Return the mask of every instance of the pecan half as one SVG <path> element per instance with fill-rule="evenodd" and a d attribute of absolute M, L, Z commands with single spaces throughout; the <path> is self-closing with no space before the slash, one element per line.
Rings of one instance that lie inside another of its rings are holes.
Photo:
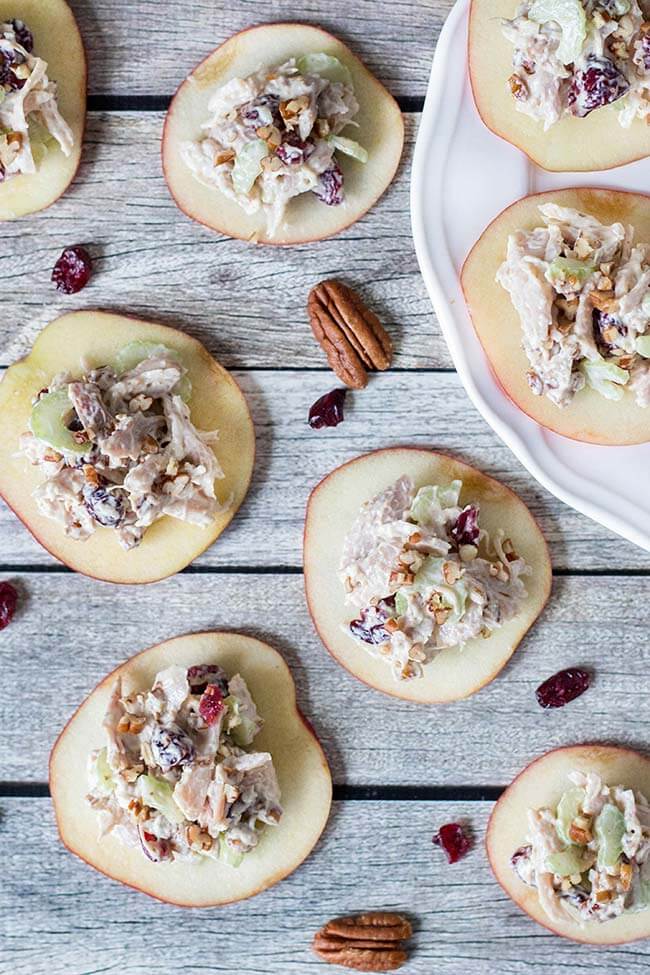
<path fill-rule="evenodd" d="M 327 923 L 314 937 L 312 946 L 315 953 L 327 962 L 366 972 L 385 972 L 397 970 L 407 961 L 408 954 L 402 942 L 411 936 L 412 930 L 410 922 L 400 915 L 386 912 L 370 912 L 354 916 L 335 919 Z"/>
<path fill-rule="evenodd" d="M 367 308 L 359 295 L 349 287 L 335 280 L 325 280 L 311 290 L 308 300 L 308 313 L 313 334 L 325 352 L 330 366 L 338 377 L 350 388 L 364 388 L 368 383 L 367 369 L 388 370 L 392 360 L 392 341 L 374 312 Z"/>

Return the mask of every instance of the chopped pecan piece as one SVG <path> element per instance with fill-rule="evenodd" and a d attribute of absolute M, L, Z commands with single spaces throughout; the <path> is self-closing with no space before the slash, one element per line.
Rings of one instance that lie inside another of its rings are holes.
<path fill-rule="evenodd" d="M 386 912 L 370 912 L 354 916 L 341 918 L 328 922 L 314 937 L 312 946 L 315 953 L 327 962 L 366 972 L 385 972 L 397 970 L 407 961 L 408 954 L 402 942 L 411 937 L 412 929 L 410 922 L 400 915 Z"/>
<path fill-rule="evenodd" d="M 392 342 L 376 315 L 366 307 L 359 295 L 347 286 L 335 280 L 325 280 L 311 290 L 308 301 L 308 311 L 313 334 L 325 352 L 330 366 L 338 377 L 349 387 L 362 388 L 367 385 L 369 369 L 387 370 L 392 362 Z"/>

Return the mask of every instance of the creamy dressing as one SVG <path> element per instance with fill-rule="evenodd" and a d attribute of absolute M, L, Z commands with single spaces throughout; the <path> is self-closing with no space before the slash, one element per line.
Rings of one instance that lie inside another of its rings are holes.
<path fill-rule="evenodd" d="M 637 0 L 555 0 L 527 0 L 519 5 L 515 19 L 502 21 L 503 34 L 514 46 L 513 61 L 514 71 L 508 82 L 517 110 L 542 123 L 546 131 L 564 117 L 586 117 L 592 111 L 607 105 L 614 105 L 620 125 L 626 129 L 637 119 L 650 119 L 650 29 Z"/>
<path fill-rule="evenodd" d="M 217 665 L 199 665 L 188 668 L 173 665 L 158 673 L 150 690 L 125 695 L 120 679 L 113 688 L 103 723 L 108 745 L 89 754 L 88 770 L 90 790 L 86 800 L 97 814 L 101 836 L 111 833 L 127 846 L 139 847 L 147 858 L 155 862 L 204 857 L 221 858 L 234 865 L 257 846 L 264 826 L 276 826 L 282 815 L 279 788 L 271 754 L 248 750 L 263 724 L 243 678 L 238 673 L 231 678 Z"/>
<path fill-rule="evenodd" d="M 165 347 L 161 345 L 131 368 L 118 372 L 110 366 L 87 370 L 79 381 L 66 374 L 58 376 L 36 398 L 29 431 L 20 437 L 21 454 L 45 474 L 34 495 L 40 514 L 60 523 L 65 534 L 74 539 L 87 540 L 100 526 L 113 529 L 125 550 L 138 545 L 149 526 L 166 515 L 204 528 L 212 524 L 217 515 L 229 507 L 230 501 L 221 504 L 215 496 L 215 480 L 225 476 L 211 446 L 218 441 L 218 433 L 198 431 L 191 421 L 189 408 L 182 395 L 188 390 L 185 366 Z M 58 409 L 61 417 L 53 426 L 49 416 Z"/>
<path fill-rule="evenodd" d="M 56 83 L 47 77 L 47 62 L 32 53 L 33 37 L 21 21 L 0 22 L 0 182 L 19 174 L 32 174 L 37 171 L 40 160 L 47 150 L 49 141 L 55 140 L 66 157 L 70 155 L 74 147 L 73 133 L 58 109 Z"/>
<path fill-rule="evenodd" d="M 508 238 L 506 258 L 495 278 L 509 293 L 521 323 L 523 347 L 531 367 L 527 375 L 530 388 L 537 395 L 546 395 L 558 408 L 569 405 L 578 391 L 588 385 L 608 399 L 620 399 L 628 387 L 640 408 L 650 405 L 650 244 L 634 242 L 634 228 L 620 223 L 605 226 L 592 216 L 549 203 L 538 207 L 544 224 L 531 231 L 518 230 Z"/>
<path fill-rule="evenodd" d="M 630 911 L 646 910 L 650 904 L 650 805 L 644 795 L 633 789 L 606 785 L 596 773 L 573 770 L 568 777 L 573 787 L 566 792 L 556 808 L 529 809 L 527 843 L 513 854 L 512 867 L 524 883 L 537 889 L 541 904 L 549 918 L 559 921 L 575 920 L 580 923 L 610 920 Z"/>
<path fill-rule="evenodd" d="M 345 127 L 351 125 L 359 109 L 349 72 L 338 60 L 326 55 L 311 55 L 299 60 L 294 58 L 279 66 L 263 69 L 245 78 L 235 78 L 216 90 L 209 101 L 209 117 L 203 125 L 204 134 L 199 140 L 182 143 L 181 157 L 198 179 L 236 202 L 248 214 L 265 214 L 269 234 L 274 235 L 282 224 L 288 201 L 311 190 L 327 205 L 338 205 L 344 201 L 343 176 L 335 155 L 338 149 L 364 162 L 368 156 L 358 143 L 339 135 Z M 333 80 L 319 73 L 319 69 L 338 78 Z"/>
<path fill-rule="evenodd" d="M 462 484 L 459 480 L 448 486 L 427 486 L 416 492 L 412 479 L 404 476 L 363 506 L 345 541 L 338 574 L 346 589 L 346 603 L 359 612 L 346 629 L 367 651 L 382 657 L 390 665 L 396 681 L 422 677 L 426 663 L 444 648 L 461 646 L 477 636 L 486 637 L 518 613 L 527 594 L 522 577 L 531 571 L 523 558 L 519 557 L 502 531 L 491 538 L 479 526 L 479 505 L 459 505 Z"/>

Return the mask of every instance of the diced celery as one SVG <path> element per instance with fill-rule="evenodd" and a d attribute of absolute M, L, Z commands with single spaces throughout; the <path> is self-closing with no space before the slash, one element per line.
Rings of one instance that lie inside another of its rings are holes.
<path fill-rule="evenodd" d="M 556 821 L 556 830 L 561 840 L 568 845 L 572 845 L 572 841 L 569 835 L 569 829 L 573 821 L 580 813 L 585 797 L 585 792 L 583 788 L 575 787 L 566 791 L 562 796 L 557 806 Z"/>
<path fill-rule="evenodd" d="M 104 793 L 109 794 L 113 792 L 115 787 L 115 781 L 112 770 L 108 763 L 107 756 L 107 750 L 104 746 L 97 754 L 92 769 L 95 780 L 95 787 Z"/>
<path fill-rule="evenodd" d="M 232 171 L 232 180 L 235 191 L 240 194 L 245 195 L 249 194 L 262 170 L 262 162 L 269 154 L 269 149 L 266 143 L 261 139 L 255 139 L 242 147 L 235 160 Z"/>
<path fill-rule="evenodd" d="M 593 864 L 595 860 L 595 854 L 584 848 L 572 845 L 566 849 L 552 853 L 546 858 L 546 865 L 548 870 L 561 876 L 570 876 L 573 874 L 580 874 L 589 869 Z"/>
<path fill-rule="evenodd" d="M 622 842 L 625 831 L 625 818 L 620 809 L 612 803 L 607 803 L 603 807 L 595 822 L 595 835 L 598 841 L 598 867 L 612 867 L 616 865 L 623 851 Z"/>
<path fill-rule="evenodd" d="M 535 0 L 528 12 L 529 19 L 541 24 L 553 21 L 561 28 L 562 36 L 557 52 L 558 59 L 565 65 L 575 62 L 580 56 L 587 34 L 587 20 L 582 0 Z"/>
<path fill-rule="evenodd" d="M 114 359 L 113 367 L 118 375 L 135 368 L 139 363 L 152 356 L 166 356 L 180 362 L 181 358 L 175 350 L 164 344 L 140 340 L 135 340 L 122 348 Z M 185 373 L 178 384 L 178 392 L 184 401 L 189 402 L 192 392 L 192 385 L 189 376 Z"/>
<path fill-rule="evenodd" d="M 361 146 L 358 142 L 349 138 L 337 135 L 330 135 L 327 141 L 337 150 L 341 151 L 346 155 L 350 156 L 363 163 L 368 162 L 368 153 L 366 149 Z"/>
<path fill-rule="evenodd" d="M 623 386 L 629 381 L 630 376 L 629 372 L 604 359 L 596 360 L 583 359 L 579 367 L 589 385 L 606 398 L 612 400 L 620 400 L 624 394 Z"/>
<path fill-rule="evenodd" d="M 348 67 L 336 57 L 322 52 L 303 55 L 297 59 L 296 65 L 301 74 L 306 75 L 314 74 L 333 82 L 339 82 L 352 86 L 352 78 Z"/>
<path fill-rule="evenodd" d="M 644 335 L 636 338 L 635 349 L 638 354 L 645 358 L 650 358 L 650 335 Z"/>
<path fill-rule="evenodd" d="M 565 282 L 573 286 L 573 284 L 577 285 L 576 290 L 596 271 L 596 265 L 586 262 L 571 258 L 561 257 L 557 257 L 550 264 L 545 274 L 546 279 L 553 284 Z"/>
<path fill-rule="evenodd" d="M 223 834 L 220 838 L 219 854 L 222 860 L 229 865 L 236 868 L 240 866 L 243 860 L 244 854 L 238 853 L 229 846 Z"/>
<path fill-rule="evenodd" d="M 30 419 L 30 428 L 35 437 L 43 441 L 56 450 L 60 450 L 72 453 L 83 454 L 89 449 L 90 443 L 86 439 L 83 443 L 79 444 L 65 423 L 71 418 L 73 408 L 66 389 L 59 389 L 46 394 L 33 407 Z"/>
<path fill-rule="evenodd" d="M 159 811 L 172 823 L 180 823 L 184 821 L 184 814 L 173 798 L 173 788 L 171 784 L 150 774 L 139 775 L 136 784 L 137 792 L 146 805 Z"/>

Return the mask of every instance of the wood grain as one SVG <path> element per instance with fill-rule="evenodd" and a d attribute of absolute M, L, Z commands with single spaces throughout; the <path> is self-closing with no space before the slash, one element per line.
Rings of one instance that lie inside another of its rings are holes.
<path fill-rule="evenodd" d="M 309 329 L 306 311 L 307 292 L 323 277 L 339 277 L 359 288 L 390 330 L 396 345 L 397 367 L 451 367 L 451 362 L 419 273 L 410 231 L 408 171 L 416 124 L 415 116 L 407 116 L 408 134 L 406 156 L 397 179 L 382 200 L 363 220 L 339 236 L 309 247 L 259 247 L 222 237 L 188 219 L 173 203 L 162 176 L 159 147 L 163 116 L 157 113 L 108 113 L 90 115 L 81 170 L 70 191 L 52 209 L 26 219 L 4 224 L 0 252 L 0 285 L 3 295 L 3 313 L 0 317 L 0 364 L 10 362 L 27 351 L 40 327 L 64 311 L 81 307 L 112 307 L 183 327 L 215 349 L 225 365 L 246 367 L 321 366 L 326 362 Z M 91 284 L 78 295 L 61 297 L 50 281 L 52 267 L 64 245 L 84 243 L 93 255 L 95 272 Z"/>
<path fill-rule="evenodd" d="M 170 95 L 187 74 L 212 50 L 234 33 L 254 24 L 276 21 L 298 21 L 318 25 L 335 33 L 349 44 L 395 95 L 424 96 L 435 42 L 454 0 L 401 0 L 391 3 L 362 0 L 346 5 L 319 0 L 304 0 L 298 5 L 292 0 L 247 0 L 227 4 L 206 0 L 195 0 L 182 8 L 161 4 L 159 0 L 141 0 L 137 5 L 127 0 L 113 0 L 109 5 L 93 0 L 71 0 L 89 55 L 90 93 L 115 96 Z"/>
<path fill-rule="evenodd" d="M 127 656 L 179 633 L 215 628 L 242 630 L 272 643 L 285 655 L 297 681 L 299 704 L 320 735 L 337 783 L 351 785 L 477 786 L 505 784 L 534 757 L 555 746 L 600 738 L 641 745 L 650 739 L 646 678 L 650 664 L 647 629 L 639 609 L 647 599 L 646 579 L 568 578 L 556 579 L 551 604 L 497 680 L 470 699 L 449 706 L 423 707 L 389 698 L 360 684 L 335 663 L 319 642 L 305 608 L 302 577 L 272 574 L 184 575 L 142 590 L 98 584 L 83 577 L 34 573 L 19 580 L 22 596 L 20 616 L 0 637 L 5 691 L 0 756 L 4 779 L 27 782 L 45 780 L 50 746 L 70 714 L 100 679 Z M 536 703 L 534 689 L 549 675 L 567 666 L 585 666 L 595 674 L 592 688 L 564 710 L 543 712 Z"/>
<path fill-rule="evenodd" d="M 409 443 L 428 446 L 457 455 L 502 480 L 519 493 L 537 517 L 550 546 L 553 563 L 557 570 L 601 570 L 649 568 L 650 556 L 568 507 L 540 488 L 485 423 L 469 401 L 455 373 L 400 372 L 395 370 L 374 377 L 366 391 L 348 395 L 345 422 L 333 430 L 312 431 L 305 422 L 310 404 L 337 383 L 331 372 L 236 372 L 251 406 L 257 434 L 257 459 L 252 491 L 233 524 L 217 543 L 196 562 L 201 566 L 300 566 L 304 512 L 310 489 L 336 465 L 373 448 Z M 0 565 L 54 565 L 54 560 L 38 545 L 4 505 L 0 504 Z M 219 336 L 209 342 L 211 350 L 219 354 Z"/>
<path fill-rule="evenodd" d="M 3 920 L 11 919 L 0 968 L 7 975 L 152 975 L 174 975 L 192 972 L 250 975 L 275 972 L 291 975 L 343 972 L 318 961 L 308 949 L 313 932 L 332 917 L 369 908 L 405 911 L 415 924 L 411 958 L 403 970 L 406 975 L 494 975 L 495 968 L 509 975 L 561 975 L 572 971 L 642 975 L 650 964 L 650 942 L 597 950 L 552 936 L 519 911 L 499 888 L 488 867 L 482 844 L 490 803 L 374 802 L 335 803 L 328 829 L 314 853 L 289 879 L 254 899 L 219 910 L 185 910 L 158 903 L 101 876 L 66 852 L 57 841 L 49 800 L 3 800 L 0 828 L 4 853 L 3 883 L 0 893 Z M 475 847 L 465 859 L 451 866 L 430 839 L 442 822 L 464 819 L 475 834 Z"/>

